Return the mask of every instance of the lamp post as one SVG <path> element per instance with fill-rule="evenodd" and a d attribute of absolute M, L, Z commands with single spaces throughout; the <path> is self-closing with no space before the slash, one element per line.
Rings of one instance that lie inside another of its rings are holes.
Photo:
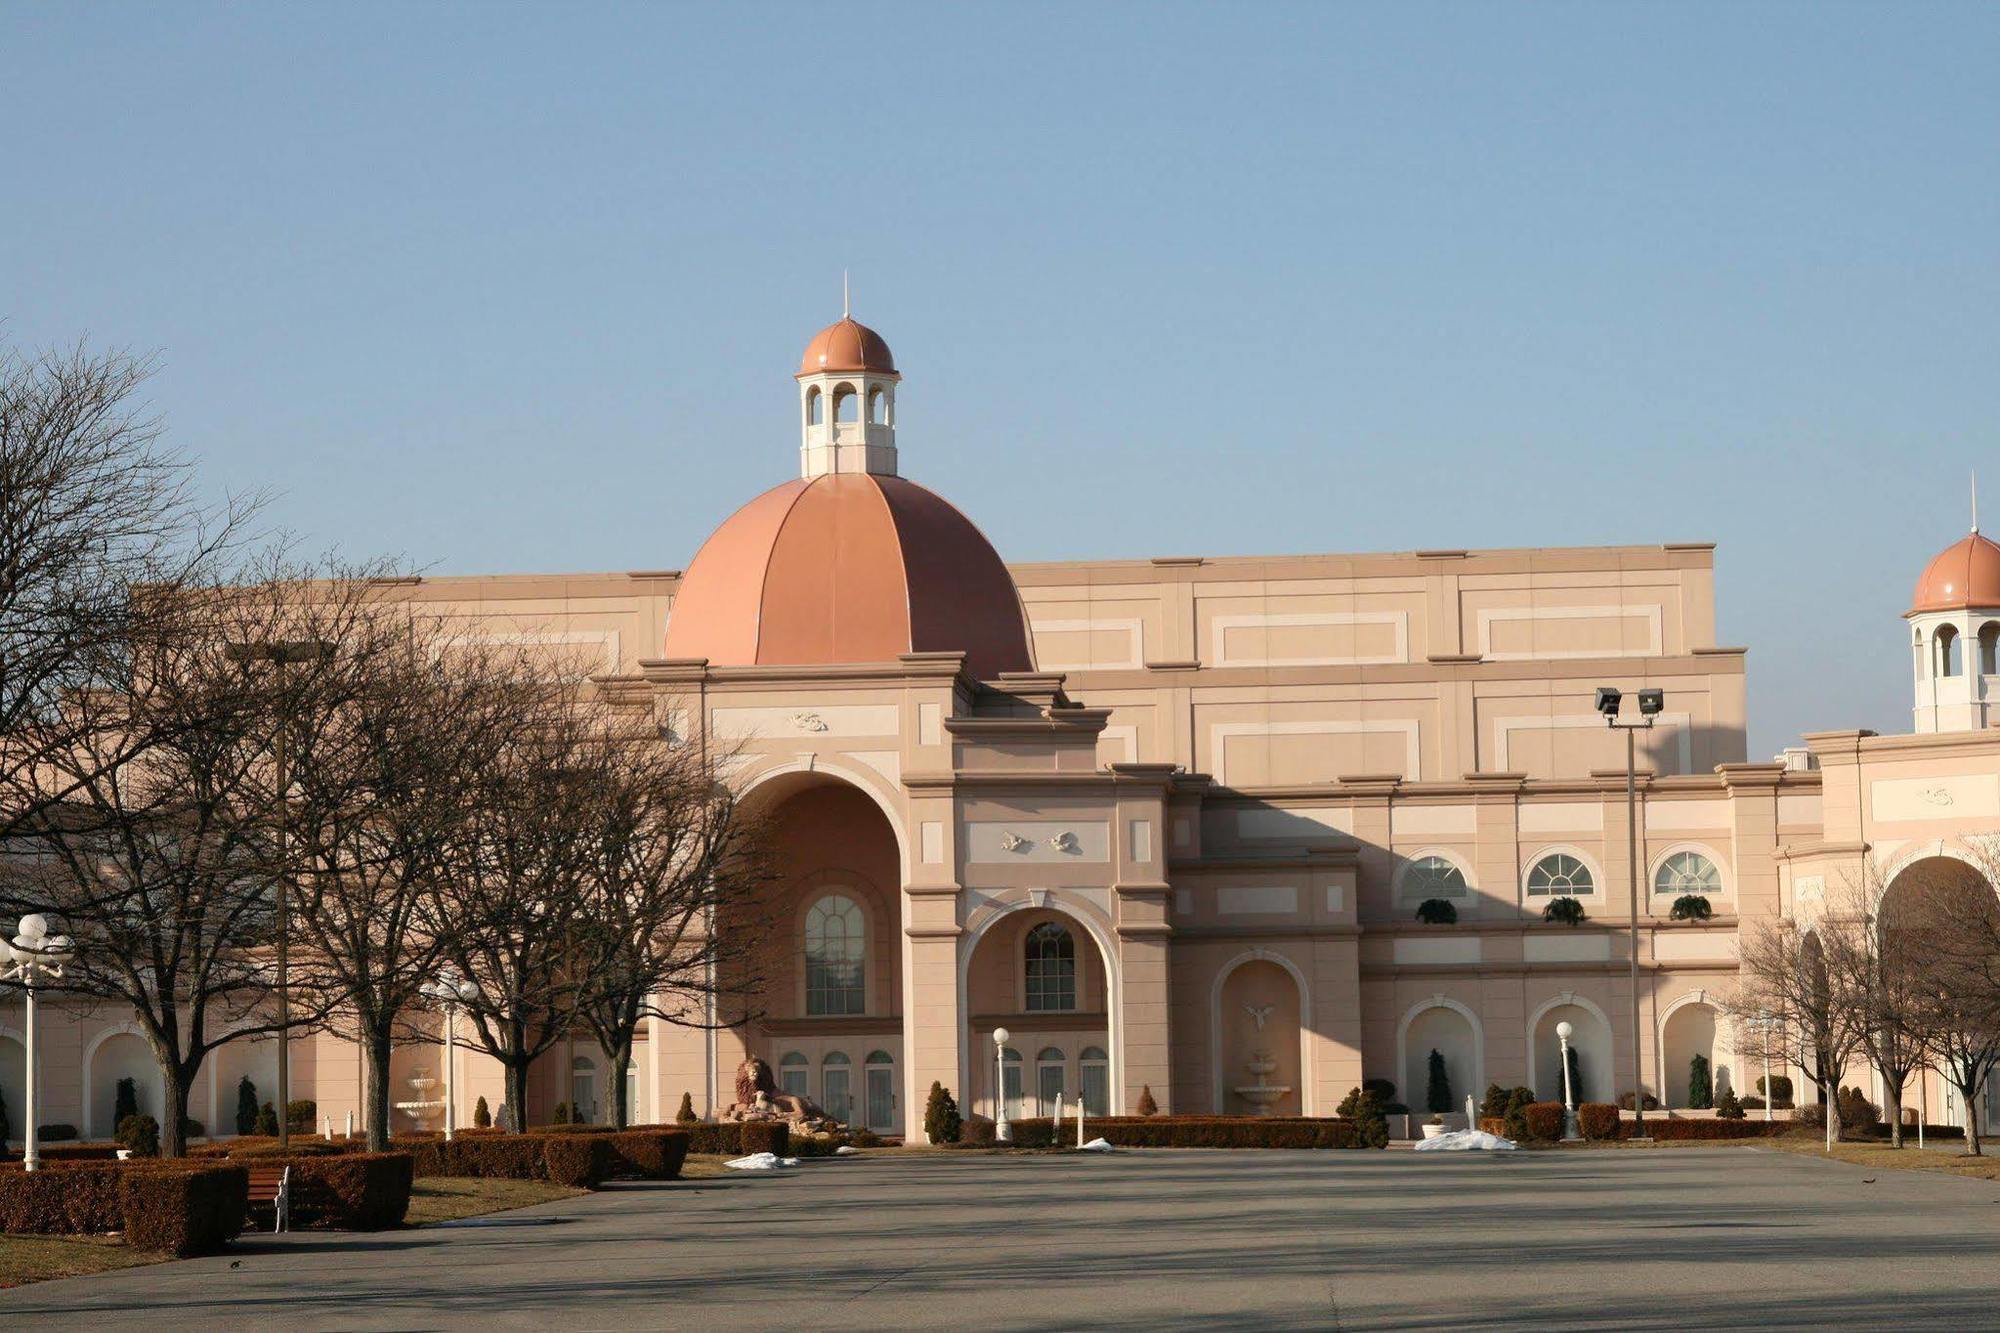
<path fill-rule="evenodd" d="M 478 986 L 472 980 L 459 978 L 455 973 L 447 972 L 420 988 L 425 995 L 440 1002 L 444 1016 L 444 1055 L 443 1059 L 444 1101 L 444 1135 L 447 1143 L 455 1139 L 455 1105 L 454 1082 L 455 1046 L 455 1019 L 458 1006 L 475 1002 L 480 994 Z"/>
<path fill-rule="evenodd" d="M 1002 1027 L 994 1030 L 993 1037 L 996 1050 L 996 1096 L 995 1141 L 999 1143 L 1011 1143 L 1013 1138 L 1012 1129 L 1008 1121 L 1005 1100 L 1005 1063 L 1006 1043 L 1010 1037 L 1008 1030 Z"/>
<path fill-rule="evenodd" d="M 1556 1030 L 1560 1045 L 1564 1099 L 1564 1139 L 1576 1139 L 1575 1093 L 1571 1080 L 1569 1056 L 1569 1040 L 1573 1033 L 1573 1027 L 1566 1019 L 1557 1023 Z"/>
<path fill-rule="evenodd" d="M 1663 706 L 1663 691 L 1654 687 L 1637 691 L 1640 721 L 1620 722 L 1621 690 L 1602 686 L 1595 689 L 1595 706 L 1611 728 L 1625 731 L 1627 738 L 1626 794 L 1628 839 L 1628 870 L 1630 882 L 1630 987 L 1631 991 L 1633 1092 L 1635 1116 L 1634 1139 L 1646 1140 L 1644 1113 L 1642 1034 L 1638 955 L 1639 941 L 1638 905 L 1641 891 L 1638 858 L 1638 830 L 1636 810 L 1636 731 L 1652 729 Z"/>
<path fill-rule="evenodd" d="M 276 949 L 278 1017 L 278 1127 L 280 1148 L 289 1147 L 289 1098 L 288 883 L 288 816 L 290 781 L 286 743 L 286 717 L 281 706 L 273 742 L 278 814 L 277 837 L 276 911 L 278 926 Z M 278 640 L 255 642 L 232 642 L 223 647 L 228 660 L 245 665 L 265 661 L 274 664 L 281 698 L 285 696 L 288 665 L 325 660 L 333 655 L 333 644 L 318 640 Z"/>
<path fill-rule="evenodd" d="M 1757 1021 L 1761 1032 L 1759 1044 L 1761 1052 L 1763 1072 L 1761 1086 L 1763 1109 L 1763 1119 L 1768 1122 L 1773 1119 L 1772 1107 L 1773 1091 L 1771 1080 L 1769 1047 L 1773 1028 L 1776 1022 L 1775 1017 L 1767 1011 L 1760 1013 Z"/>
<path fill-rule="evenodd" d="M 48 935 L 46 919 L 38 913 L 22 916 L 11 944 L 0 938 L 0 980 L 15 981 L 25 989 L 25 1081 L 24 1170 L 33 1172 L 40 1166 L 37 1122 L 39 1117 L 36 1000 L 36 987 L 63 975 L 64 966 L 73 955 L 72 941 L 65 935 Z"/>

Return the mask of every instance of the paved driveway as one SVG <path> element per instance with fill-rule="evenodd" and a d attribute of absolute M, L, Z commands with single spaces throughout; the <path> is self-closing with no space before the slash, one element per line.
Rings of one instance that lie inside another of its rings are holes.
<path fill-rule="evenodd" d="M 306 1235 L 244 1243 L 236 1254 L 0 1292 L 0 1326 L 347 1329 L 352 1328 L 772 1328 L 1285 1326 L 1327 1328 L 1866 1326 L 1991 1327 L 2000 1317 L 2000 1185 L 1911 1172 L 1867 1171 L 1743 1147 L 1457 1157 L 1353 1152 L 1129 1152 L 1106 1157 L 933 1157 L 814 1162 L 786 1175 L 627 1187 L 529 1212 L 569 1219 L 551 1226 L 432 1229 L 378 1236 Z"/>

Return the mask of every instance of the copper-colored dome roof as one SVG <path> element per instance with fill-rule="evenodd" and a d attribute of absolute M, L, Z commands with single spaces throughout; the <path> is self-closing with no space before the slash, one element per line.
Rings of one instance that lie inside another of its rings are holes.
<path fill-rule="evenodd" d="M 1982 608 L 2000 607 L 2000 545 L 1975 531 L 1946 549 L 1929 563 L 1915 586 L 1911 614 L 1975 607 Z"/>
<path fill-rule="evenodd" d="M 1025 616 L 1011 575 L 984 535 L 956 508 L 923 487 L 895 476 L 849 473 L 789 481 L 756 497 L 722 524 L 703 545 L 687 570 L 672 610 L 664 646 L 668 658 L 704 658 L 714 665 L 823 665 L 889 661 L 910 652 L 963 651 L 974 679 L 993 679 L 1001 672 L 1034 669 Z"/>
<path fill-rule="evenodd" d="M 798 373 L 802 376 L 826 373 L 865 372 L 884 374 L 897 374 L 891 352 L 886 342 L 879 334 L 849 317 L 845 317 L 814 335 L 807 347 Z"/>

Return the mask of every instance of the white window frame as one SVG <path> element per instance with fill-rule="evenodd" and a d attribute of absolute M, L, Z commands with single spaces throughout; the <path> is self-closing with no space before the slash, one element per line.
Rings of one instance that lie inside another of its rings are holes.
<path fill-rule="evenodd" d="M 1702 891 L 1703 895 L 1714 900 L 1733 898 L 1733 886 L 1722 859 L 1704 844 L 1688 842 L 1675 844 L 1665 849 L 1652 861 L 1648 876 L 1649 894 L 1654 898 L 1669 902 L 1686 892 L 1697 892 L 1693 890 L 1660 889 L 1658 881 L 1660 874 L 1670 860 L 1680 856 L 1691 854 L 1704 858 L 1716 870 L 1717 886 L 1712 892 Z"/>
<path fill-rule="evenodd" d="M 1479 895 L 1476 880 L 1463 856 L 1449 848 L 1437 847 L 1424 847 L 1405 853 L 1398 853 L 1399 862 L 1393 883 L 1395 899 L 1399 906 L 1411 906 L 1438 895 L 1415 885 L 1415 870 L 1419 863 L 1431 858 L 1442 860 L 1457 870 L 1464 882 L 1464 893 L 1459 897 L 1446 899 L 1454 904 L 1462 915 L 1476 903 Z"/>
<path fill-rule="evenodd" d="M 1604 873 L 1596 861 L 1572 845 L 1555 844 L 1539 848 L 1526 862 L 1522 868 L 1520 882 L 1523 902 L 1544 904 L 1558 897 L 1572 897 L 1582 900 L 1595 900 L 1604 896 Z M 1538 893 L 1531 890 L 1530 881 L 1535 869 L 1553 856 L 1565 856 L 1579 863 L 1591 878 L 1591 888 L 1586 892 L 1572 890 Z"/>

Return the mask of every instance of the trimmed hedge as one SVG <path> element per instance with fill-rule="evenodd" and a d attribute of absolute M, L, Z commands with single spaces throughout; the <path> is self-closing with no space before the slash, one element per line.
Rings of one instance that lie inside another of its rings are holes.
<path fill-rule="evenodd" d="M 609 1134 L 551 1134 L 542 1137 L 545 1177 L 553 1183 L 595 1190 L 613 1175 L 620 1161 Z"/>
<path fill-rule="evenodd" d="M 291 1155 L 255 1151 L 237 1155 L 242 1159 L 291 1167 L 293 1213 L 302 1221 L 317 1222 L 335 1230 L 358 1231 L 383 1230 L 401 1226 L 407 1214 L 415 1171 L 412 1154 L 405 1152 L 380 1153 L 344 1152 Z"/>
<path fill-rule="evenodd" d="M 621 1164 L 621 1170 L 648 1180 L 668 1180 L 678 1178 L 690 1148 L 691 1136 L 685 1129 L 659 1130 L 627 1130 L 611 1136 L 611 1145 Z"/>
<path fill-rule="evenodd" d="M 176 1169 L 155 1167 L 118 1171 L 126 1244 L 136 1248 L 167 1253 L 181 1258 L 217 1252 L 242 1232 L 247 1211 L 248 1169 L 224 1165 Z"/>
<path fill-rule="evenodd" d="M 790 1144 L 790 1124 L 782 1121 L 772 1122 L 752 1121 L 741 1124 L 740 1141 L 741 1152 L 746 1155 L 769 1151 L 780 1157 L 788 1155 Z"/>
<path fill-rule="evenodd" d="M 1086 1118 L 1086 1134 L 1123 1147 L 1337 1149 L 1363 1147 L 1355 1122 L 1346 1119 L 1287 1117 L 1131 1116 Z M 1039 1148 L 1057 1146 L 1058 1134 L 1049 1118 L 1031 1118 L 1010 1121 L 1016 1147 Z M 970 1146 L 995 1146 L 993 1122 L 978 1117 L 962 1122 L 960 1144 Z M 1065 1120 L 1065 1128 L 1073 1134 L 1073 1122 Z"/>
<path fill-rule="evenodd" d="M 1559 1140 L 1563 1132 L 1565 1116 L 1565 1105 L 1560 1102 L 1534 1102 L 1525 1107 L 1524 1116 L 1527 1139 L 1532 1142 L 1551 1143 Z"/>
<path fill-rule="evenodd" d="M 222 1165 L 191 1166 L 150 1161 L 141 1163 L 78 1162 L 48 1165 L 33 1174 L 17 1169 L 0 1170 L 0 1231 L 28 1234 L 98 1234 L 122 1230 L 129 1246 L 183 1256 L 215 1252 L 241 1232 L 247 1207 L 248 1177 L 245 1168 Z"/>
<path fill-rule="evenodd" d="M 1596 1141 L 1615 1140 L 1621 1136 L 1620 1120 L 1618 1108 L 1610 1104 L 1598 1103 L 1582 1103 L 1577 1110 L 1580 1131 L 1585 1139 Z"/>

